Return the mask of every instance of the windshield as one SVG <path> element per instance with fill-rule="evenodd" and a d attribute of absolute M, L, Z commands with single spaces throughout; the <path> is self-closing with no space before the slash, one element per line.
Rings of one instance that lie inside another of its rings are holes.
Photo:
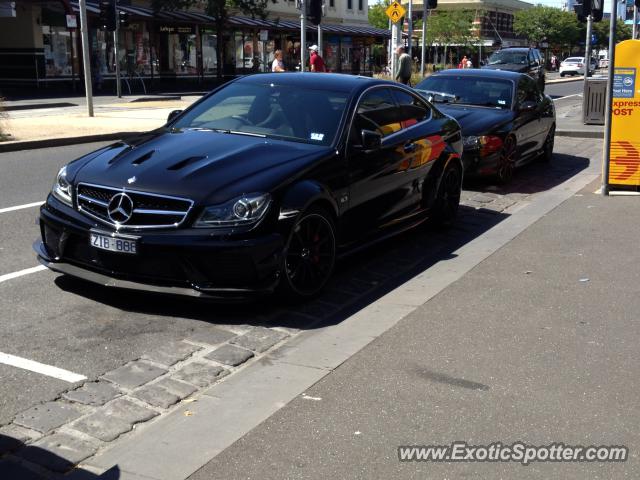
<path fill-rule="evenodd" d="M 294 86 L 281 86 L 270 84 L 257 84 L 236 82 L 222 89 L 188 112 L 173 125 L 173 129 L 190 129 L 209 130 L 238 135 L 255 135 L 327 146 L 333 142 L 344 111 L 348 93 L 319 90 L 315 90 Z"/>
<path fill-rule="evenodd" d="M 459 75 L 433 75 L 418 84 L 415 89 L 433 103 L 454 103 L 507 109 L 511 108 L 513 93 L 513 83 L 507 80 Z"/>
<path fill-rule="evenodd" d="M 493 53 L 489 58 L 489 65 L 510 64 L 527 64 L 527 53 L 514 51 L 503 50 Z"/>

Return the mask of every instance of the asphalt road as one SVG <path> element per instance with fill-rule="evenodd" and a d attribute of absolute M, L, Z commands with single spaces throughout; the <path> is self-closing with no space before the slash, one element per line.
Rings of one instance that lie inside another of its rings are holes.
<path fill-rule="evenodd" d="M 0 154 L 0 313 L 0 352 L 64 369 L 92 379 L 195 333 L 208 333 L 220 326 L 231 329 L 257 325 L 285 327 L 291 331 L 312 328 L 320 322 L 331 324 L 338 322 L 453 252 L 507 217 L 510 209 L 528 201 L 532 195 L 555 186 L 586 167 L 592 146 L 580 139 L 564 139 L 557 144 L 556 157 L 551 165 L 533 164 L 522 169 L 509 187 L 501 188 L 485 182 L 468 185 L 463 194 L 463 205 L 456 227 L 446 232 L 423 231 L 411 232 L 348 259 L 340 265 L 326 292 L 317 301 L 301 306 L 288 306 L 273 299 L 246 305 L 220 305 L 104 289 L 60 276 L 48 271 L 41 271 L 2 281 L 2 276 L 38 265 L 30 246 L 39 234 L 35 222 L 37 207 L 33 206 L 9 211 L 5 209 L 44 201 L 58 168 L 71 159 L 97 148 L 101 144 L 92 144 Z M 0 363 L 0 426 L 9 423 L 16 414 L 42 402 L 52 400 L 72 386 L 67 382 Z"/>
<path fill-rule="evenodd" d="M 545 86 L 545 93 L 549 95 L 554 99 L 577 94 L 582 94 L 584 85 L 582 81 L 575 80 L 577 81 L 562 82 L 558 83 L 550 83 Z"/>

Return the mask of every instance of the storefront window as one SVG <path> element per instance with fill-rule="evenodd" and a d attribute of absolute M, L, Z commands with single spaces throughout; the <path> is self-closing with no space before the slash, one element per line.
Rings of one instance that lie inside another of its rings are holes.
<path fill-rule="evenodd" d="M 323 58 L 327 67 L 329 71 L 334 72 L 339 71 L 338 64 L 339 66 L 339 41 L 338 37 L 334 36 L 329 36 L 327 40 L 323 46 Z"/>
<path fill-rule="evenodd" d="M 48 77 L 72 76 L 73 72 L 73 42 L 75 42 L 75 34 L 64 27 L 50 26 L 43 25 L 42 28 L 46 75 Z"/>
<path fill-rule="evenodd" d="M 196 38 L 194 27 L 159 26 L 160 40 L 160 68 L 161 72 L 166 72 L 178 75 L 193 75 L 197 74 Z"/>
<path fill-rule="evenodd" d="M 205 74 L 210 73 L 215 73 L 217 70 L 217 59 L 216 55 L 217 41 L 217 36 L 210 31 L 203 31 L 201 36 L 202 40 L 202 47 L 203 69 Z"/>
<path fill-rule="evenodd" d="M 341 42 L 341 57 L 342 71 L 346 73 L 350 72 L 352 68 L 352 41 L 351 37 L 342 37 Z"/>

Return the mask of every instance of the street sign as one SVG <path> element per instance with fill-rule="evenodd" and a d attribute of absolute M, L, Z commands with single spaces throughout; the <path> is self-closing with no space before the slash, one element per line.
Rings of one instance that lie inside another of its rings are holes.
<path fill-rule="evenodd" d="M 77 18 L 75 15 L 71 15 L 67 14 L 66 17 L 67 28 L 72 29 L 78 28 L 77 27 Z"/>
<path fill-rule="evenodd" d="M 385 11 L 386 15 L 390 18 L 393 23 L 399 22 L 405 15 L 406 11 L 398 1 L 394 1 Z"/>
<path fill-rule="evenodd" d="M 608 184 L 610 188 L 640 188 L 640 141 L 638 135 L 640 128 L 640 40 L 627 40 L 616 45 L 615 62 L 613 74 L 611 121 L 611 144 L 609 150 L 609 167 Z"/>

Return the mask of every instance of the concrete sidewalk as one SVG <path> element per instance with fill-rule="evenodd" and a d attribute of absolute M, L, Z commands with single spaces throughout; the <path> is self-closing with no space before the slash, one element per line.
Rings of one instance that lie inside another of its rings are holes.
<path fill-rule="evenodd" d="M 640 478 L 639 386 L 637 380 L 640 334 L 637 312 L 640 307 L 637 239 L 640 225 L 625 220 L 637 217 L 638 197 L 603 197 L 593 193 L 599 185 L 596 181 L 533 224 L 512 241 L 404 319 L 199 470 L 189 480 L 238 479 L 328 478 L 353 479 L 465 479 L 593 479 Z M 560 442 L 566 445 L 622 445 L 630 448 L 627 462 L 536 462 L 525 467 L 518 462 L 399 462 L 397 448 L 402 445 L 445 445 L 462 440 L 470 445 L 511 444 L 518 441 L 537 446 Z"/>

